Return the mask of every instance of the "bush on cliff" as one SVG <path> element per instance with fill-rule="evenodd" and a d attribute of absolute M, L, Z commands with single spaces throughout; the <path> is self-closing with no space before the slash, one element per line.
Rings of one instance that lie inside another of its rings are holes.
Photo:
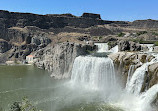
<path fill-rule="evenodd" d="M 157 40 L 154 44 L 154 46 L 158 46 L 158 42 Z"/>
<path fill-rule="evenodd" d="M 122 37 L 126 34 L 122 32 L 118 34 L 118 37 Z"/>
<path fill-rule="evenodd" d="M 139 36 L 143 34 L 146 34 L 148 32 L 146 31 L 141 31 L 136 33 L 138 37 Z"/>

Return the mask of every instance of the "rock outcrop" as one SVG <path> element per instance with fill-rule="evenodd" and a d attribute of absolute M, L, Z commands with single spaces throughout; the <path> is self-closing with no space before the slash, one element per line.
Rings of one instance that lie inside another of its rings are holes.
<path fill-rule="evenodd" d="M 3 53 L 11 49 L 12 45 L 11 47 L 11 44 L 6 41 L 1 39 L 0 42 L 0 53 Z"/>
<path fill-rule="evenodd" d="M 72 67 L 73 62 L 76 57 L 80 55 L 85 55 L 90 53 L 88 52 L 95 50 L 95 46 L 80 44 L 66 42 L 64 43 L 57 44 L 54 46 L 49 46 L 49 45 L 44 49 L 42 49 L 38 51 L 35 53 L 35 57 L 37 58 L 35 62 L 35 65 L 40 68 L 50 71 L 53 74 L 50 76 L 57 78 L 66 78 L 70 77 L 70 74 Z"/>
<path fill-rule="evenodd" d="M 147 20 L 137 20 L 132 22 L 131 25 L 132 27 L 139 28 L 158 28 L 158 20 L 155 20 L 149 19 Z"/>
<path fill-rule="evenodd" d="M 109 57 L 113 60 L 115 67 L 116 70 L 118 74 L 122 74 L 121 75 L 120 77 L 120 75 L 117 77 L 119 77 L 123 80 L 123 84 L 125 87 L 127 80 L 128 72 L 131 65 L 134 65 L 135 66 L 135 70 L 143 64 L 141 63 L 145 63 L 152 60 L 154 57 L 151 55 L 141 53 L 137 52 L 138 53 L 130 52 L 117 52 L 119 53 L 110 54 Z"/>
<path fill-rule="evenodd" d="M 149 64 L 148 71 L 148 80 L 147 78 L 148 87 L 146 88 L 149 88 L 156 84 L 158 84 L 158 62 L 150 65 Z"/>
<path fill-rule="evenodd" d="M 101 19 L 101 18 L 100 14 L 87 13 L 82 13 L 84 14 L 80 17 L 90 18 L 95 19 Z"/>
<path fill-rule="evenodd" d="M 141 49 L 141 45 L 137 43 L 130 41 L 124 40 L 122 40 L 118 42 L 119 51 L 140 51 Z"/>

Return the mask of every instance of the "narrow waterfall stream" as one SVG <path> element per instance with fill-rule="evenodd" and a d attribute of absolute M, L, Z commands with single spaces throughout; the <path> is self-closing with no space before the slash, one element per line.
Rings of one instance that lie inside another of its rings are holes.
<path fill-rule="evenodd" d="M 143 85 L 145 74 L 147 70 L 148 72 L 148 66 L 154 63 L 158 62 L 158 56 L 156 55 L 152 55 L 156 58 L 153 59 L 149 62 L 144 63 L 141 67 L 137 68 L 132 77 L 130 80 L 127 80 L 127 84 L 126 89 L 129 93 L 134 93 L 135 95 L 139 95 L 142 87 Z"/>

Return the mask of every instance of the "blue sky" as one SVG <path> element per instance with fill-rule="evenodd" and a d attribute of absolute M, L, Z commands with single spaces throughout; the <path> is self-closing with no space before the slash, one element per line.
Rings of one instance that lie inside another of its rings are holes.
<path fill-rule="evenodd" d="M 54 14 L 71 13 L 74 15 L 78 16 L 82 15 L 83 12 L 96 13 L 102 14 L 101 15 L 102 19 L 107 20 L 120 20 L 131 21 L 141 19 L 158 19 L 158 0 L 0 0 L 0 10 L 6 10 L 18 12 L 27 12 L 41 14 Z"/>

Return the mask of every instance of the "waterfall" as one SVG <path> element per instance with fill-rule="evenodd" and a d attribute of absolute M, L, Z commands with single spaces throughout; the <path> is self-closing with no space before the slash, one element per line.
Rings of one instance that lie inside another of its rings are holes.
<path fill-rule="evenodd" d="M 142 98 L 144 104 L 150 104 L 157 98 L 158 94 L 158 84 L 157 84 L 153 86 L 152 86 L 149 90 L 145 92 L 146 93 L 142 95 L 142 96 L 143 100 Z"/>
<path fill-rule="evenodd" d="M 139 95 L 141 91 L 144 81 L 144 76 L 145 78 L 146 71 L 148 71 L 148 66 L 158 61 L 158 56 L 156 55 L 152 55 L 156 57 L 149 62 L 145 63 L 141 66 L 142 67 L 137 68 L 132 77 L 128 83 L 126 84 L 128 84 L 126 88 L 127 92 L 134 93 L 135 95 Z"/>
<path fill-rule="evenodd" d="M 109 50 L 108 45 L 108 43 L 96 43 L 94 44 L 98 46 L 98 52 L 97 50 L 98 53 L 103 52 L 109 52 L 114 53 L 118 52 L 118 45 L 115 46 Z"/>
<path fill-rule="evenodd" d="M 154 44 L 140 44 L 144 47 L 145 46 L 146 47 L 147 47 L 146 53 L 147 52 L 153 52 L 153 48 Z"/>
<path fill-rule="evenodd" d="M 136 65 L 131 65 L 129 69 L 128 74 L 126 85 L 126 87 L 128 87 L 130 80 L 134 72 L 135 66 Z"/>
<path fill-rule="evenodd" d="M 105 89 L 109 90 L 109 88 L 113 88 L 115 85 L 116 80 L 115 75 L 114 67 L 113 62 L 110 58 L 96 57 L 88 56 L 82 57 L 84 56 L 80 56 L 75 59 L 72 70 L 71 82 L 76 84 L 78 85 L 82 85 L 87 88 L 96 89 Z"/>
<path fill-rule="evenodd" d="M 150 104 L 151 106 L 152 102 L 156 101 L 155 100 L 158 96 L 158 84 L 157 84 L 153 86 L 148 90 L 141 96 L 142 100 L 142 104 L 143 108 L 142 107 L 143 110 L 148 108 Z"/>
<path fill-rule="evenodd" d="M 148 52 L 152 52 L 153 50 L 153 45 L 155 44 L 146 44 L 148 48 Z"/>
<path fill-rule="evenodd" d="M 108 44 L 106 43 L 96 43 L 94 44 L 98 46 L 98 51 L 96 52 L 108 52 L 109 51 L 108 48 Z"/>
<path fill-rule="evenodd" d="M 118 52 L 118 45 L 115 46 L 109 50 L 111 51 L 109 52 L 116 53 Z"/>
<path fill-rule="evenodd" d="M 132 77 L 128 84 L 128 86 L 126 88 L 128 92 L 133 93 L 136 95 L 140 95 L 139 94 L 141 91 L 144 80 L 145 74 L 147 70 L 148 72 L 148 66 L 154 62 L 146 62 L 148 63 L 144 63 L 141 67 L 137 68 Z"/>

